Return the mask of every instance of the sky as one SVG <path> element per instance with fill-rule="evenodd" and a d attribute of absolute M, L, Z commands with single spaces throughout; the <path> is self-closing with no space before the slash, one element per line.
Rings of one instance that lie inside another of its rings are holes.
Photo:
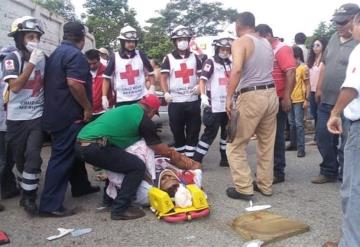
<path fill-rule="evenodd" d="M 252 12 L 255 16 L 257 25 L 263 23 L 270 25 L 273 30 L 274 36 L 283 37 L 288 44 L 292 44 L 294 36 L 297 32 L 304 32 L 307 36 L 311 36 L 313 32 L 321 21 L 329 21 L 336 8 L 350 1 L 344 0 L 333 0 L 329 1 L 313 0 L 245 0 L 217 0 L 220 2 L 227 8 L 229 7 L 237 9 L 239 12 L 248 11 Z M 146 20 L 157 15 L 155 10 L 163 9 L 170 0 L 154 0 L 150 1 L 142 0 L 128 0 L 129 7 L 134 8 L 137 13 L 136 18 L 140 24 L 142 26 L 146 25 Z M 85 0 L 72 0 L 77 15 L 85 11 L 82 6 L 85 2 Z M 202 2 L 215 2 L 212 0 L 202 0 Z"/>

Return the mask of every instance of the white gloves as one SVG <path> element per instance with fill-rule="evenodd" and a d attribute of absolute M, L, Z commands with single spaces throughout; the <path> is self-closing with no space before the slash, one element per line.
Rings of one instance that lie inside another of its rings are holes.
<path fill-rule="evenodd" d="M 199 85 L 196 85 L 196 87 L 195 85 L 191 91 L 192 94 L 195 95 L 199 95 L 200 91 Z"/>
<path fill-rule="evenodd" d="M 29 62 L 30 63 L 36 66 L 38 63 L 44 59 L 45 59 L 45 56 L 42 50 L 38 49 L 34 49 L 31 53 L 30 57 Z"/>
<path fill-rule="evenodd" d="M 101 101 L 102 99 L 102 106 L 104 110 L 107 110 L 109 108 L 109 104 L 107 96 L 102 96 Z"/>
<path fill-rule="evenodd" d="M 168 103 L 172 102 L 172 97 L 169 92 L 166 92 L 164 95 L 165 101 Z"/>
<path fill-rule="evenodd" d="M 155 92 L 155 86 L 154 85 L 150 85 L 149 89 L 148 90 L 149 95 L 150 94 L 154 94 Z"/>
<path fill-rule="evenodd" d="M 203 94 L 201 94 L 201 107 L 203 108 L 210 107 L 209 99 L 207 95 Z"/>

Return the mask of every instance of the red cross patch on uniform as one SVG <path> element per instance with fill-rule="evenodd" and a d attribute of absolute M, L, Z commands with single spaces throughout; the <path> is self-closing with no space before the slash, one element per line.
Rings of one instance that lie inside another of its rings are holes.
<path fill-rule="evenodd" d="M 211 65 L 209 64 L 205 64 L 204 69 L 204 71 L 209 72 L 211 68 Z"/>
<path fill-rule="evenodd" d="M 15 60 L 7 60 L 3 63 L 5 63 L 5 70 L 15 70 L 14 61 Z"/>

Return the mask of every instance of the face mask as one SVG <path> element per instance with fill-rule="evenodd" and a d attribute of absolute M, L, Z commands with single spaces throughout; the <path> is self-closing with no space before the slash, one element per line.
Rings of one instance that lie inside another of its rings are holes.
<path fill-rule="evenodd" d="M 218 55 L 221 59 L 225 59 L 229 58 L 229 54 L 227 53 L 219 53 Z"/>
<path fill-rule="evenodd" d="M 177 44 L 177 48 L 182 51 L 183 51 L 187 50 L 189 46 L 189 42 L 185 40 L 181 40 L 183 41 L 179 41 Z"/>
<path fill-rule="evenodd" d="M 30 52 L 31 52 L 35 49 L 39 48 L 39 42 L 35 42 L 29 41 L 26 45 L 27 50 Z"/>

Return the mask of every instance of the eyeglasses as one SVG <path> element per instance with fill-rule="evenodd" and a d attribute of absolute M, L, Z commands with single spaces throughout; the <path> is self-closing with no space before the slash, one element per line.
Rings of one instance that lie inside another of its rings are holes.
<path fill-rule="evenodd" d="M 344 26 L 348 23 L 349 23 L 350 20 L 344 20 L 346 21 L 338 22 L 340 21 L 335 21 L 335 24 L 338 26 Z"/>
<path fill-rule="evenodd" d="M 138 37 L 136 32 L 127 32 L 123 34 L 124 37 L 128 39 L 137 39 Z"/>
<path fill-rule="evenodd" d="M 19 23 L 18 27 L 24 29 L 28 29 L 33 30 L 37 29 L 42 33 L 44 33 L 44 30 L 42 22 L 41 22 L 36 19 L 29 19 L 31 20 L 27 20 L 21 23 Z"/>

